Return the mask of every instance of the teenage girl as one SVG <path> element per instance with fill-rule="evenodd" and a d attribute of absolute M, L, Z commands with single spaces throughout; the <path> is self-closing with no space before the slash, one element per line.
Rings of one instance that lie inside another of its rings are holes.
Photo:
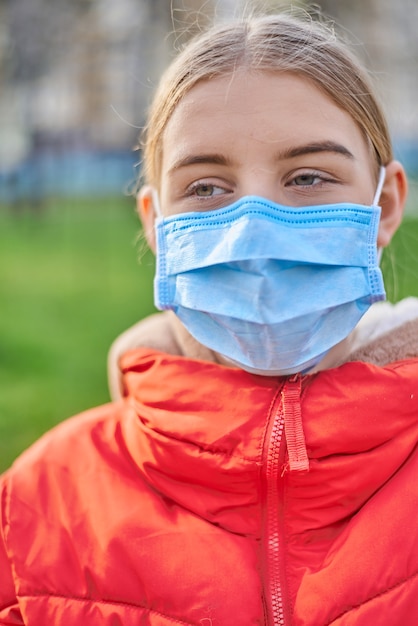
<path fill-rule="evenodd" d="M 157 308 L 169 310 L 141 323 L 118 342 L 112 356 L 138 343 L 119 360 L 121 377 L 112 386 L 121 399 L 63 423 L 27 451 L 3 477 L 0 546 L 0 624 L 55 625 L 245 626 L 254 625 L 415 626 L 418 613 L 418 547 L 416 478 L 418 471 L 418 308 L 415 299 L 394 307 L 387 304 L 378 258 L 400 224 L 408 186 L 402 165 L 394 160 L 386 123 L 365 70 L 324 25 L 277 15 L 217 26 L 188 45 L 165 73 L 155 96 L 144 137 L 144 184 L 137 200 L 147 239 L 157 256 L 155 295 Z"/>

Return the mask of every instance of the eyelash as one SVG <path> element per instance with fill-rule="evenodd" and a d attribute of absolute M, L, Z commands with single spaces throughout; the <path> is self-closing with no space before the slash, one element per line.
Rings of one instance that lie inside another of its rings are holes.
<path fill-rule="evenodd" d="M 200 196 L 196 193 L 198 189 L 204 187 L 211 187 L 214 189 L 220 189 L 224 193 L 228 193 L 227 189 L 219 185 L 213 184 L 215 183 L 205 182 L 200 180 L 193 183 L 187 188 L 186 193 L 187 197 L 195 197 L 201 199 L 212 198 L 216 195 L 222 195 L 220 194 L 214 194 L 207 196 Z"/>
<path fill-rule="evenodd" d="M 304 189 L 315 187 L 323 184 L 336 182 L 333 178 L 325 175 L 321 172 L 315 171 L 308 171 L 297 174 L 290 179 L 286 184 L 286 186 L 291 186 L 298 187 Z M 295 182 L 297 178 L 309 178 L 318 179 L 319 182 L 312 184 L 308 184 L 296 185 Z"/>

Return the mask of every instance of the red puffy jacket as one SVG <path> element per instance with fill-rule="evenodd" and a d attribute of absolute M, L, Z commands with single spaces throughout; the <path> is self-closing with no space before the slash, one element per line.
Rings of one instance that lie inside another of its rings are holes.
<path fill-rule="evenodd" d="M 285 625 L 303 626 L 415 626 L 418 622 L 418 452 L 418 360 L 404 361 L 382 368 L 357 362 L 302 378 L 263 378 L 235 369 L 142 349 L 126 356 L 123 365 L 128 396 L 122 402 L 92 410 L 57 427 L 26 452 L 3 477 L 0 540 L 0 624 L 38 626 L 170 626 L 179 625 L 210 626 Z"/>

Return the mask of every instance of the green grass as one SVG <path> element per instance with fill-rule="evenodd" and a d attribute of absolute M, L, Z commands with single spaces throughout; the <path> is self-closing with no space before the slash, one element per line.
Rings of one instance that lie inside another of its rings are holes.
<path fill-rule="evenodd" d="M 405 297 L 410 296 L 418 297 L 418 216 L 405 215 L 405 217 L 401 226 L 393 238 L 388 248 L 384 250 L 381 266 L 384 277 L 387 295 L 387 299 L 393 302 L 398 301 Z"/>
<path fill-rule="evenodd" d="M 137 243 L 139 227 L 132 199 L 50 200 L 41 213 L 35 214 L 29 211 L 14 214 L 6 207 L 0 207 L 0 382 L 0 471 L 6 468 L 16 456 L 42 433 L 61 420 L 82 410 L 108 401 L 106 359 L 109 346 L 117 335 L 139 319 L 153 311 L 152 294 L 153 259 L 151 255 L 140 253 L 144 246 Z M 407 295 L 418 295 L 418 220 L 408 216 L 382 261 L 390 300 L 397 300 Z"/>
<path fill-rule="evenodd" d="M 132 199 L 105 199 L 91 201 L 64 200 L 50 201 L 41 213 L 35 215 L 29 211 L 14 215 L 5 207 L 0 208 L 0 377 L 1 383 L 0 406 L 0 471 L 9 465 L 16 455 L 46 430 L 64 418 L 86 408 L 109 401 L 106 376 L 106 357 L 110 344 L 119 333 L 153 310 L 152 293 L 153 260 L 150 254 L 138 255 L 143 246 L 137 243 L 139 228 Z"/>

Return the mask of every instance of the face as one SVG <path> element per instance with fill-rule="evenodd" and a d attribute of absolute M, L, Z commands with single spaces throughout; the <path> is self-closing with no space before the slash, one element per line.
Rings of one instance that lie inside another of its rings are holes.
<path fill-rule="evenodd" d="M 368 205 L 373 203 L 377 184 L 376 164 L 367 141 L 352 118 L 309 80 L 291 73 L 239 71 L 232 74 L 196 84 L 178 104 L 165 129 L 162 144 L 162 159 L 159 196 L 161 212 L 166 216 L 187 212 L 215 210 L 228 205 L 244 196 L 256 195 L 287 206 L 298 207 L 345 202 Z M 382 212 L 379 228 L 378 246 L 386 246 L 400 221 L 407 188 L 403 167 L 394 161 L 386 166 L 385 186 L 380 201 Z M 149 245 L 155 250 L 155 209 L 152 188 L 146 185 L 137 198 Z"/>
<path fill-rule="evenodd" d="M 233 74 L 197 84 L 179 103 L 166 128 L 163 139 L 163 154 L 160 199 L 163 214 L 169 215 L 190 211 L 214 210 L 231 203 L 245 195 L 258 195 L 278 203 L 295 207 L 339 202 L 372 203 L 376 185 L 375 166 L 367 143 L 355 122 L 312 83 L 302 77 L 288 73 L 251 72 L 247 70 L 240 70 Z"/>
<path fill-rule="evenodd" d="M 348 202 L 370 205 L 373 201 L 377 184 L 374 161 L 370 149 L 356 122 L 308 79 L 289 73 L 248 71 L 243 69 L 232 74 L 199 83 L 179 102 L 164 131 L 162 146 L 163 152 L 159 198 L 163 216 L 190 211 L 214 210 L 229 204 L 246 195 L 256 195 L 292 207 Z M 385 184 L 379 203 L 382 207 L 377 244 L 381 247 L 388 245 L 401 220 L 407 193 L 407 182 L 404 169 L 399 162 L 393 161 L 386 166 Z M 155 251 L 155 211 L 153 189 L 146 184 L 138 196 L 138 207 L 149 244 Z"/>

